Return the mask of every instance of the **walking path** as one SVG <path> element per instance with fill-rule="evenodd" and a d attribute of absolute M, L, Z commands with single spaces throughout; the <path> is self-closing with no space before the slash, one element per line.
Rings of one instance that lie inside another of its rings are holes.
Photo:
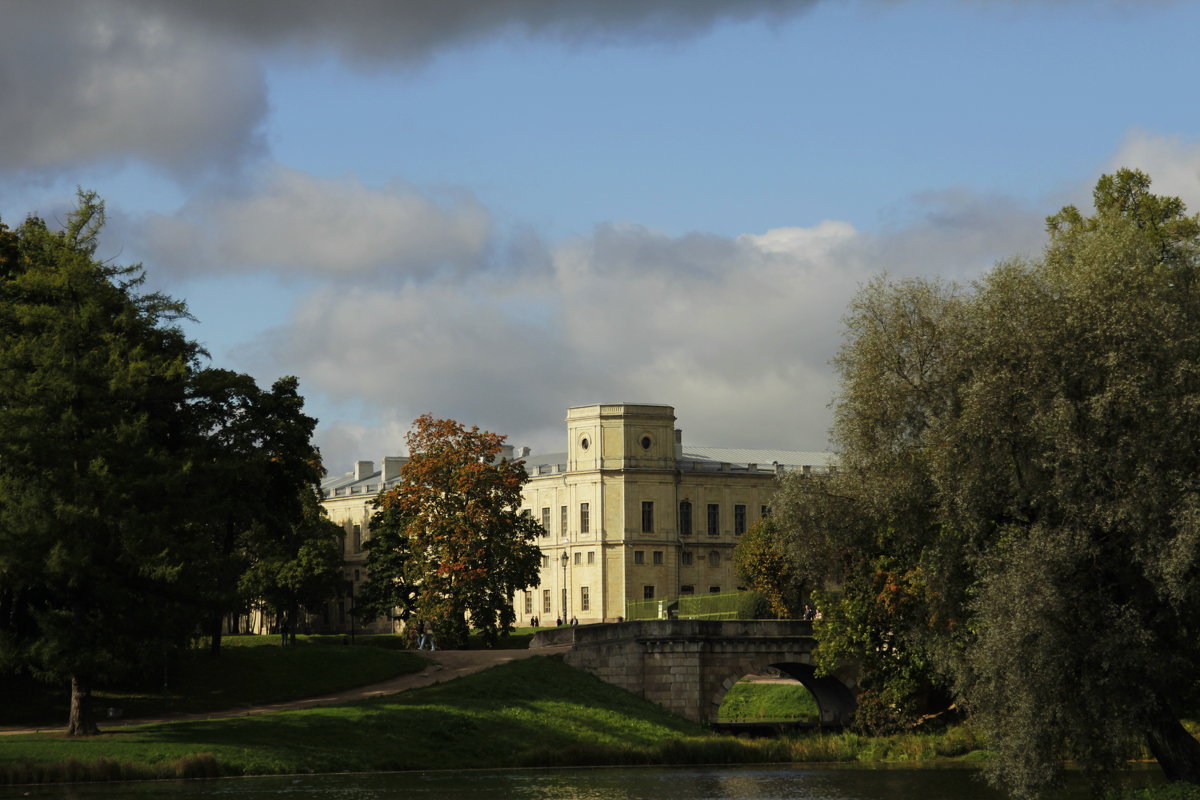
<path fill-rule="evenodd" d="M 339 704 L 361 699 L 397 693 L 454 679 L 501 664 L 537 655 L 550 655 L 570 649 L 570 645 L 555 647 L 543 647 L 536 650 L 521 649 L 507 650 L 444 650 L 420 653 L 430 661 L 422 671 L 398 676 L 383 682 L 349 689 L 327 695 L 264 705 L 215 711 L 115 720 L 98 719 L 98 725 L 105 731 L 136 725 L 238 717 Z M 37 732 L 64 733 L 66 728 L 6 728 L 0 729 L 0 735 Z"/>

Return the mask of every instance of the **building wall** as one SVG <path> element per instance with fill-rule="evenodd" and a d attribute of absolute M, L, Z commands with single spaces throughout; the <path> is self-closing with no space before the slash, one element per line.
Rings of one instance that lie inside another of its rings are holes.
<path fill-rule="evenodd" d="M 543 555 L 538 585 L 515 595 L 514 607 L 519 625 L 528 625 L 535 616 L 543 626 L 575 616 L 581 623 L 613 621 L 627 616 L 626 602 L 642 600 L 650 592 L 655 599 L 737 589 L 731 554 L 742 532 L 761 519 L 776 490 L 778 462 L 761 469 L 755 464 L 687 459 L 672 406 L 643 404 L 601 404 L 568 409 L 566 418 L 567 452 L 546 460 L 513 453 L 525 461 L 531 478 L 523 491 L 522 510 L 543 524 L 545 533 L 539 542 Z M 329 517 L 343 528 L 346 577 L 356 590 L 365 576 L 365 557 L 360 544 L 369 537 L 370 502 L 381 489 L 395 484 L 403 458 L 387 458 L 377 473 L 372 462 L 357 462 L 354 473 L 329 479 L 323 485 Z M 332 603 L 326 615 L 333 629 L 347 630 L 348 598 L 343 609 Z M 683 502 L 691 505 L 691 531 L 681 525 L 680 512 Z M 371 631 L 391 630 L 391 622 L 372 623 Z M 709 506 L 716 506 L 715 528 L 709 528 Z M 826 454 L 791 454 L 819 458 Z"/>
<path fill-rule="evenodd" d="M 544 555 L 540 586 L 551 587 L 552 617 L 540 605 L 527 614 L 523 604 L 516 605 L 518 620 L 525 625 L 533 615 L 544 625 L 554 619 L 576 616 L 581 623 L 611 621 L 625 616 L 627 601 L 677 596 L 689 586 L 693 593 L 734 590 L 737 586 L 731 556 L 741 531 L 735 529 L 735 508 L 742 505 L 745 529 L 761 518 L 777 487 L 774 470 L 697 472 L 681 469 L 672 407 L 652 405 L 599 405 L 569 409 L 567 418 L 568 436 L 567 463 L 533 475 L 524 494 L 523 509 L 541 521 L 548 506 L 551 525 L 541 543 Z M 692 532 L 681 532 L 678 506 L 685 500 L 692 504 Z M 717 529 L 710 534 L 706 517 L 710 503 L 717 507 Z M 587 504 L 588 528 L 582 529 L 583 503 Z M 566 530 L 561 524 L 563 502 L 568 507 Z M 588 609 L 582 605 L 585 586 L 588 594 Z M 566 605 L 561 601 L 564 584 L 568 590 Z M 568 555 L 565 572 L 561 561 L 564 552 Z M 588 563 L 588 553 L 595 554 L 596 563 Z M 651 513 L 643 525 L 644 509 Z"/>

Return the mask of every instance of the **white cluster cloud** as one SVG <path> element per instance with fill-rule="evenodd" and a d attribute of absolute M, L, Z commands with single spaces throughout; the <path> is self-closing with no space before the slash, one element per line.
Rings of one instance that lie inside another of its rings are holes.
<path fill-rule="evenodd" d="M 1152 190 L 1156 194 L 1180 197 L 1192 213 L 1200 212 L 1200 140 L 1185 140 L 1176 136 L 1163 136 L 1144 131 L 1134 131 L 1128 135 L 1105 170 L 1111 172 L 1120 167 L 1137 168 L 1150 175 L 1153 181 Z"/>
<path fill-rule="evenodd" d="M 335 401 L 369 407 L 382 422 L 378 430 L 334 421 L 322 427 L 321 442 L 330 469 L 338 472 L 355 459 L 399 451 L 403 430 L 421 412 L 448 416 L 507 434 L 512 441 L 544 451 L 562 449 L 563 415 L 568 406 L 599 402 L 655 402 L 675 405 L 687 440 L 694 444 L 812 449 L 825 447 L 834 379 L 827 364 L 841 340 L 841 316 L 852 294 L 875 273 L 943 275 L 968 279 L 994 262 L 1002 230 L 1008 243 L 1039 240 L 1042 216 L 1014 203 L 996 202 L 992 216 L 969 211 L 990 201 L 958 194 L 962 215 L 946 212 L 943 198 L 914 225 L 887 235 L 865 235 L 842 221 L 733 237 L 697 234 L 671 236 L 636 225 L 607 225 L 549 248 L 547 266 L 539 262 L 401 285 L 342 281 L 321 286 L 300 304 L 288 324 L 274 331 L 258 352 L 263 364 L 283 364 L 304 378 L 307 388 Z"/>
<path fill-rule="evenodd" d="M 251 270 L 267 270 L 329 277 L 370 276 L 422 277 L 438 271 L 460 271 L 481 264 L 491 237 L 491 216 L 473 197 L 463 192 L 445 192 L 443 197 L 397 181 L 379 188 L 365 186 L 355 178 L 323 179 L 280 166 L 267 170 L 262 180 L 241 188 L 231 196 L 214 193 L 197 196 L 173 215 L 150 214 L 137 229 L 138 250 L 161 271 L 179 274 L 224 273 Z"/>

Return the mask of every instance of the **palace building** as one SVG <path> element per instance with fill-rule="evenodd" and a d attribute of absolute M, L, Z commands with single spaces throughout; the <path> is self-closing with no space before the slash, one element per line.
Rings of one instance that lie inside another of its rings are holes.
<path fill-rule="evenodd" d="M 825 472 L 833 468 L 833 454 L 822 452 L 685 447 L 672 406 L 628 403 L 581 406 L 567 410 L 566 451 L 537 455 L 523 449 L 505 454 L 524 461 L 530 480 L 523 490 L 522 511 L 539 520 L 544 530 L 540 583 L 513 598 L 519 626 L 538 616 L 542 625 L 575 617 L 582 623 L 611 621 L 626 617 L 629 602 L 736 590 L 732 553 L 741 534 L 769 513 L 778 478 L 785 471 Z M 365 576 L 365 555 L 361 546 L 367 534 L 373 497 L 398 482 L 403 457 L 388 457 L 376 471 L 373 461 L 357 461 L 354 472 L 324 480 L 322 487 L 330 519 L 344 528 L 347 578 L 355 588 Z M 327 611 L 327 629 L 346 630 L 351 597 Z M 376 632 L 390 631 L 390 622 L 378 621 L 367 629 Z"/>

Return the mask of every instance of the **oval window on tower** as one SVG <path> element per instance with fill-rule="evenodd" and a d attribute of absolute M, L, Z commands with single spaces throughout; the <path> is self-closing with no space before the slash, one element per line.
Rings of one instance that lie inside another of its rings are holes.
<path fill-rule="evenodd" d="M 580 442 L 581 449 L 586 451 L 589 447 L 589 441 L 587 437 L 583 437 Z"/>
<path fill-rule="evenodd" d="M 652 442 L 650 436 L 643 436 L 640 442 L 643 449 L 648 450 L 650 449 Z"/>

